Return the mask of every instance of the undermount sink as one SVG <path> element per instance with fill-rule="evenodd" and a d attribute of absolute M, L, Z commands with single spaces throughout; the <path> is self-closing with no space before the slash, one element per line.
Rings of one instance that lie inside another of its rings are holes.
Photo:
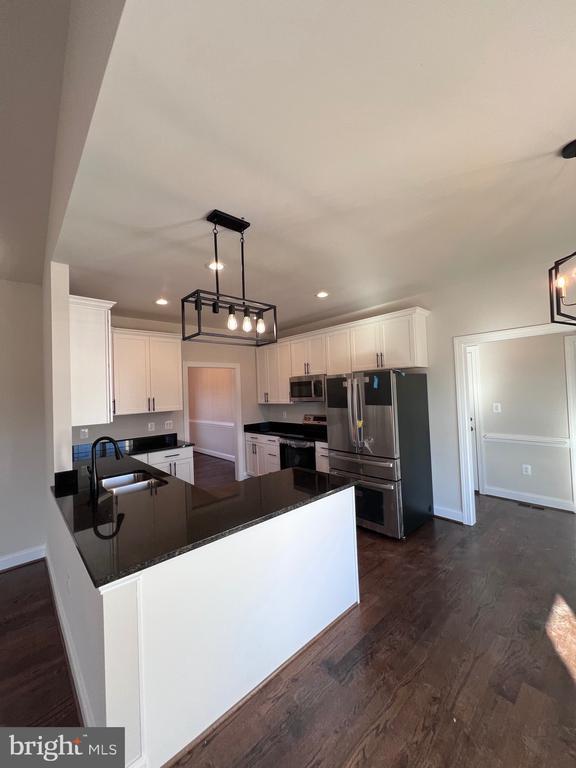
<path fill-rule="evenodd" d="M 145 471 L 134 472 L 106 478 L 101 481 L 102 487 L 107 491 L 115 495 L 119 495 L 136 492 L 159 487 L 167 484 L 166 481 L 154 477 Z"/>

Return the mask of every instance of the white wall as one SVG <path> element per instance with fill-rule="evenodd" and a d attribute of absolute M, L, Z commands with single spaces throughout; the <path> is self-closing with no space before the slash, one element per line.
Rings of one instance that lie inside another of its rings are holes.
<path fill-rule="evenodd" d="M 551 444 L 534 444 L 525 438 L 569 438 L 564 341 L 564 335 L 550 335 L 479 344 L 480 398 L 479 409 L 481 442 L 484 465 L 484 493 L 496 495 L 504 495 L 524 500 L 531 495 L 535 502 L 555 505 L 559 500 L 569 504 L 572 498 L 571 483 L 570 448 Z M 532 473 L 529 477 L 521 474 L 523 464 L 531 465 Z M 494 412 L 493 403 L 500 403 L 501 412 Z M 511 442 L 499 442 L 506 435 Z"/>
<path fill-rule="evenodd" d="M 42 355 L 43 336 L 42 331 L 42 288 L 37 285 L 10 282 L 2 280 L 0 284 L 0 422 L 0 568 L 18 563 L 1 559 L 27 549 L 43 545 L 46 539 L 46 500 L 47 476 L 45 458 L 45 430 Z"/>

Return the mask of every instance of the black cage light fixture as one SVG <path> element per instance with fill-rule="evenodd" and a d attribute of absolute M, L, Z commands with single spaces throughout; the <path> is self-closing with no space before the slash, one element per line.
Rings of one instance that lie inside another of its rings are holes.
<path fill-rule="evenodd" d="M 556 261 L 549 271 L 550 318 L 551 322 L 569 325 L 576 325 L 576 252 Z"/>
<path fill-rule="evenodd" d="M 216 209 L 205 218 L 213 225 L 215 291 L 196 289 L 181 299 L 182 341 L 199 341 L 238 344 L 246 346 L 261 346 L 277 342 L 277 309 L 275 305 L 246 298 L 244 233 L 251 223 Z M 218 247 L 219 226 L 240 233 L 241 297 L 220 293 L 220 265 Z M 223 320 L 217 321 L 216 316 L 226 317 L 226 327 L 223 329 Z M 207 309 L 209 314 L 205 316 Z"/>

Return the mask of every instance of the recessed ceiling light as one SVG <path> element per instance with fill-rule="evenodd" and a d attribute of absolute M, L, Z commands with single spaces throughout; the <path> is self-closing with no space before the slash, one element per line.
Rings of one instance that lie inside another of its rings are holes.
<path fill-rule="evenodd" d="M 224 269 L 224 264 L 221 262 L 215 263 L 217 262 L 213 261 L 205 266 L 213 271 L 220 271 Z"/>
<path fill-rule="evenodd" d="M 155 303 L 158 305 L 166 305 L 168 304 L 168 300 L 165 300 L 167 299 L 160 297 L 162 298 L 158 298 Z"/>
<path fill-rule="evenodd" d="M 327 298 L 329 294 L 324 290 L 320 290 L 316 295 L 316 297 L 321 299 L 326 298 Z"/>

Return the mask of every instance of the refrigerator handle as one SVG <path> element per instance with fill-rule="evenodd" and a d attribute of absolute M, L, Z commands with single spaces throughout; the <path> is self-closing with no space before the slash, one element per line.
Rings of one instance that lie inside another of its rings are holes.
<path fill-rule="evenodd" d="M 347 390 L 347 410 L 349 431 L 350 439 L 354 447 L 357 447 L 355 438 L 354 419 L 353 394 L 354 378 L 349 378 L 344 384 Z"/>
<path fill-rule="evenodd" d="M 355 378 L 355 420 L 358 443 L 358 447 L 363 447 L 363 435 L 364 431 L 362 398 L 361 387 L 362 380 Z"/>

